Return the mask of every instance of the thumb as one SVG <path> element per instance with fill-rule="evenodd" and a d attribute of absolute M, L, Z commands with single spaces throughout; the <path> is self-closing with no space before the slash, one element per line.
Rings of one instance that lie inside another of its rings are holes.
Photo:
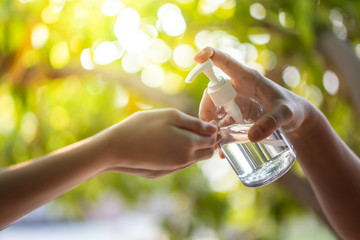
<path fill-rule="evenodd" d="M 281 127 L 285 125 L 290 122 L 293 115 L 293 112 L 291 108 L 285 104 L 281 104 L 271 111 L 265 114 L 255 122 L 255 123 L 251 128 L 248 133 L 248 137 L 251 141 L 256 142 L 260 141 L 264 139 L 270 135 L 275 131 Z"/>

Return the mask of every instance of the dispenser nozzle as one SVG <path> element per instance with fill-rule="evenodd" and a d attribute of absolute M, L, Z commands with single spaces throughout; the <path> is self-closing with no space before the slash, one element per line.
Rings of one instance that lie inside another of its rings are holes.
<path fill-rule="evenodd" d="M 209 59 L 203 63 L 197 65 L 189 74 L 185 80 L 186 83 L 191 83 L 197 75 L 201 73 L 202 72 L 204 72 L 210 80 L 211 82 L 215 84 L 215 83 L 219 82 L 219 81 L 215 75 L 214 71 L 213 70 L 213 66 L 214 66 L 211 60 Z"/>

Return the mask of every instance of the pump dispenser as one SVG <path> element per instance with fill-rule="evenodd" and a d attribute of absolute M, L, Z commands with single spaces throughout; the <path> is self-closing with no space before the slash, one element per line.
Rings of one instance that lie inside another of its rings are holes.
<path fill-rule="evenodd" d="M 213 63 L 209 58 L 205 63 L 199 64 L 190 72 L 185 81 L 187 83 L 191 83 L 196 76 L 203 71 L 210 80 L 208 87 L 208 93 L 210 97 L 214 104 L 218 107 L 224 107 L 225 111 L 235 120 L 239 123 L 245 123 L 243 119 L 242 114 L 238 106 L 233 99 L 236 97 L 236 90 L 232 87 L 231 83 L 222 77 L 218 78 L 216 76 L 213 69 Z"/>
<path fill-rule="evenodd" d="M 277 130 L 266 139 L 255 143 L 250 141 L 247 136 L 248 131 L 253 124 L 249 119 L 255 120 L 263 114 L 263 108 L 254 99 L 246 99 L 242 96 L 239 96 L 229 81 L 221 77 L 216 76 L 213 69 L 214 65 L 209 58 L 206 62 L 199 64 L 190 72 L 185 81 L 190 84 L 199 73 L 204 72 L 210 80 L 207 91 L 216 108 L 216 114 L 222 138 L 218 145 L 220 149 L 244 185 L 250 187 L 256 187 L 263 186 L 272 182 L 279 178 L 289 170 L 293 164 L 295 159 L 295 154 L 293 148 L 280 129 Z M 252 107 L 247 112 L 247 118 L 245 122 L 238 102 L 243 102 Z"/>

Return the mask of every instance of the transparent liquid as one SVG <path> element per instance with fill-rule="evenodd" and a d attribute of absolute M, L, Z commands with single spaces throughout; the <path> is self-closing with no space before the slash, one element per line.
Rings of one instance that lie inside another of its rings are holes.
<path fill-rule="evenodd" d="M 254 143 L 249 141 L 247 134 L 252 124 L 236 124 L 221 128 L 222 139 L 219 143 L 219 147 L 244 185 L 250 187 L 259 187 L 270 183 L 276 180 L 286 173 L 290 169 L 294 162 L 295 158 L 295 154 L 291 145 L 280 130 L 275 131 L 273 134 L 263 141 Z"/>

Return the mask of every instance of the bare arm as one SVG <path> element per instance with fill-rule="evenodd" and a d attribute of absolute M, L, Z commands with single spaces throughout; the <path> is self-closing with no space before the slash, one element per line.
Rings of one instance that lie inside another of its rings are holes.
<path fill-rule="evenodd" d="M 96 135 L 38 159 L 9 167 L 0 171 L 0 230 L 36 208 L 46 203 L 96 175 L 107 172 L 114 171 L 152 178 L 160 177 L 180 170 L 190 166 L 199 160 L 206 159 L 212 156 L 216 137 L 217 128 L 200 120 L 173 109 L 138 112 L 124 121 L 105 130 Z"/>
<path fill-rule="evenodd" d="M 359 223 L 360 219 L 360 162 L 359 157 L 354 154 L 335 132 L 325 117 L 321 112 L 314 108 L 308 119 L 308 123 L 304 123 L 298 130 L 288 135 L 295 148 L 299 162 L 303 169 L 329 221 L 340 236 L 344 239 L 359 239 L 360 235 Z"/>
<path fill-rule="evenodd" d="M 254 124 L 249 132 L 249 138 L 253 141 L 259 141 L 265 138 L 281 126 L 295 148 L 298 160 L 303 168 L 328 219 L 340 236 L 345 239 L 360 239 L 360 229 L 357 225 L 360 221 L 360 158 L 354 154 L 335 132 L 323 114 L 306 100 L 283 88 L 255 71 L 244 66 L 223 52 L 210 48 L 205 48 L 194 57 L 196 61 L 203 62 L 210 57 L 216 65 L 231 77 L 231 82 L 237 91 L 260 102 L 268 111 Z M 205 92 L 200 108 L 200 118 L 206 121 L 216 119 L 214 115 L 214 106 L 207 94 Z"/>

